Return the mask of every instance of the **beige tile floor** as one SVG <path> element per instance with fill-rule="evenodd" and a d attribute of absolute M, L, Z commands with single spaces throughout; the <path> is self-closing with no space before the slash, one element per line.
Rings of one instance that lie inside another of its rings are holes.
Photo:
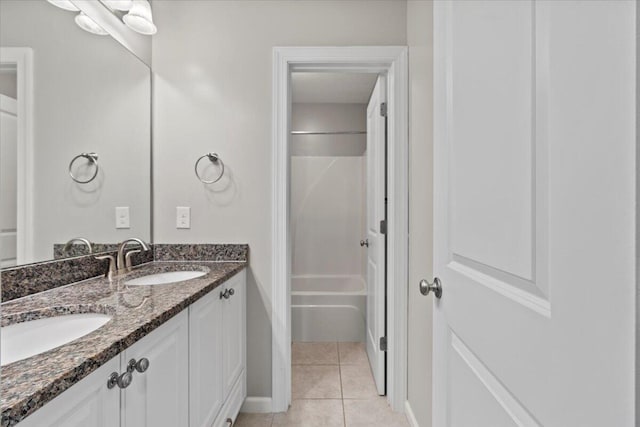
<path fill-rule="evenodd" d="M 378 395 L 368 361 L 364 343 L 292 343 L 292 404 L 288 412 L 275 414 L 240 414 L 236 422 L 236 427 L 376 427 L 408 427 L 409 425 L 404 415 L 392 411 L 388 405 L 385 398 Z"/>

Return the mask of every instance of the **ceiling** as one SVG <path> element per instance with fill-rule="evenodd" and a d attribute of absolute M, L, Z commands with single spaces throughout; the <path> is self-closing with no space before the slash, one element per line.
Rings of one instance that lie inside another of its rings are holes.
<path fill-rule="evenodd" d="M 348 103 L 367 104 L 377 79 L 377 74 L 351 73 L 321 73 L 299 72 L 292 74 L 292 81 L 293 91 L 292 95 L 294 103 Z"/>

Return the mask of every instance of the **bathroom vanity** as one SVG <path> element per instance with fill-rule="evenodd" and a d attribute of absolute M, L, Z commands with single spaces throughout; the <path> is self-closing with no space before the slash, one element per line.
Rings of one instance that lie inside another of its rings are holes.
<path fill-rule="evenodd" d="M 143 265 L 112 281 L 102 277 L 42 292 L 2 304 L 3 324 L 35 320 L 43 317 L 71 315 L 75 313 L 101 313 L 109 315 L 111 320 L 94 331 L 67 344 L 2 367 L 2 426 L 25 426 L 131 427 L 232 426 L 246 395 L 246 283 L 244 262 L 154 262 Z M 133 284 L 141 277 L 160 277 L 168 272 L 202 272 L 203 276 L 178 282 L 140 285 Z"/>
<path fill-rule="evenodd" d="M 0 64 L 3 74 L 0 80 L 0 230 L 2 353 L 0 357 L 1 427 L 19 426 L 30 427 L 66 426 L 89 427 L 203 427 L 232 425 L 246 394 L 246 311 L 245 270 L 248 259 L 248 245 L 175 245 L 145 244 L 152 241 L 151 102 L 150 38 L 131 31 L 105 2 L 3 0 L 0 4 Z M 88 33 L 75 24 L 80 17 L 108 29 L 103 35 Z M 118 268 L 109 279 L 105 275 L 118 247 Z M 185 169 L 198 190 L 202 185 L 190 167 Z M 139 245 L 124 248 L 134 236 Z M 195 160 L 201 155 L 199 150 L 190 154 Z"/>

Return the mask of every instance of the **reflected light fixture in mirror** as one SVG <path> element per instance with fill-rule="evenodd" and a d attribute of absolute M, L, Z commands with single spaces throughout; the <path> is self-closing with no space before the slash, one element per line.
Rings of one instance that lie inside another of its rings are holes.
<path fill-rule="evenodd" d="M 132 8 L 133 4 L 133 0 L 101 0 L 103 4 L 104 4 L 113 10 L 124 11 L 128 11 Z"/>
<path fill-rule="evenodd" d="M 148 0 L 133 0 L 133 4 L 130 10 L 123 18 L 124 23 L 133 30 L 144 35 L 154 35 L 158 30 L 153 22 L 151 7 Z"/>
<path fill-rule="evenodd" d="M 108 32 L 105 30 L 92 19 L 88 16 L 82 12 L 81 12 L 75 17 L 75 21 L 78 26 L 84 30 L 93 34 L 100 35 L 108 35 Z"/>
<path fill-rule="evenodd" d="M 79 11 L 79 9 L 72 3 L 68 0 L 47 0 L 49 3 L 55 6 L 65 10 L 72 11 Z"/>

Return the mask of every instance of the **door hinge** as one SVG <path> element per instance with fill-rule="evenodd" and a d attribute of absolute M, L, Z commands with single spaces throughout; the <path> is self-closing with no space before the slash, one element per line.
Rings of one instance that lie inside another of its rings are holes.
<path fill-rule="evenodd" d="M 381 220 L 380 223 L 380 233 L 386 235 L 387 231 L 387 225 L 386 220 Z"/>
<path fill-rule="evenodd" d="M 387 115 L 387 104 L 386 102 L 382 102 L 380 106 L 380 114 L 382 117 L 386 117 Z"/>
<path fill-rule="evenodd" d="M 379 343 L 381 352 L 382 351 L 387 351 L 388 347 L 387 342 L 387 337 L 385 336 L 380 338 L 380 342 Z"/>

